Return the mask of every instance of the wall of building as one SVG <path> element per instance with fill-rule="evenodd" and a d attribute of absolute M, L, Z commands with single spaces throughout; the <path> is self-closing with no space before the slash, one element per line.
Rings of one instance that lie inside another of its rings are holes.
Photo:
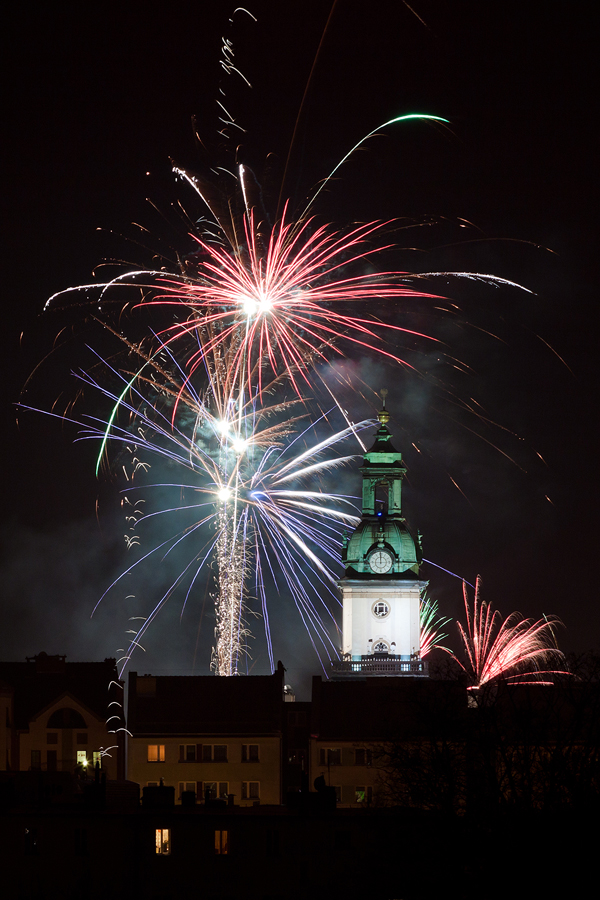
<path fill-rule="evenodd" d="M 257 802 L 276 805 L 281 803 L 281 740 L 279 736 L 247 735 L 205 735 L 132 737 L 128 742 L 128 778 L 144 787 L 162 780 L 164 784 L 175 788 L 176 803 L 180 803 L 181 785 L 188 785 L 196 792 L 199 803 L 204 799 L 205 785 L 218 784 L 217 793 L 231 795 L 236 805 L 250 806 Z M 226 748 L 225 752 L 215 751 L 215 747 Z"/>

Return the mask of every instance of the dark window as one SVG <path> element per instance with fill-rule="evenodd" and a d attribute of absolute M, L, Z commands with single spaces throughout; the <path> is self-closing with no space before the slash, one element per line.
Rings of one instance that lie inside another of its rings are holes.
<path fill-rule="evenodd" d="M 212 762 L 212 745 L 202 744 L 202 762 Z"/>
<path fill-rule="evenodd" d="M 293 749 L 289 751 L 288 759 L 289 763 L 301 765 L 304 769 L 306 766 L 306 761 L 307 751 L 302 748 L 298 749 Z"/>
<path fill-rule="evenodd" d="M 47 771 L 57 771 L 57 751 L 53 750 L 47 750 Z"/>
<path fill-rule="evenodd" d="M 76 741 L 78 745 L 86 745 L 88 742 L 88 737 L 87 733 L 77 733 L 76 737 Z"/>
<path fill-rule="evenodd" d="M 227 762 L 227 745 L 214 745 L 214 755 L 213 757 L 215 762 Z"/>
<path fill-rule="evenodd" d="M 260 782 L 242 782 L 242 800 L 260 800 Z"/>
<path fill-rule="evenodd" d="M 371 765 L 372 759 L 372 754 L 371 750 L 363 748 L 355 749 L 355 765 L 365 766 L 366 765 Z"/>
<path fill-rule="evenodd" d="M 341 748 L 321 748 L 319 752 L 320 756 L 320 765 L 326 765 L 330 766 L 335 765 L 341 765 Z"/>
<path fill-rule="evenodd" d="M 31 750 L 31 769 L 41 769 L 41 750 Z"/>
<path fill-rule="evenodd" d="M 242 762 L 259 762 L 259 744 L 242 744 Z"/>
<path fill-rule="evenodd" d="M 58 742 L 58 735 L 57 731 L 52 733 L 48 733 L 47 736 L 47 743 L 50 744 L 57 744 Z"/>

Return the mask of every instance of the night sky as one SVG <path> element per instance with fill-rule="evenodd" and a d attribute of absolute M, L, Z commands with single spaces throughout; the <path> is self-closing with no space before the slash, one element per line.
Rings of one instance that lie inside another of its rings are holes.
<path fill-rule="evenodd" d="M 318 200 L 317 216 L 340 227 L 372 219 L 397 220 L 388 230 L 397 248 L 384 257 L 386 266 L 413 271 L 485 271 L 522 284 L 533 293 L 451 280 L 436 280 L 435 289 L 458 308 L 453 316 L 431 314 L 431 305 L 391 310 L 394 323 L 419 328 L 437 338 L 409 357 L 425 376 L 392 370 L 376 360 L 350 355 L 345 369 L 375 388 L 388 387 L 393 433 L 410 471 L 404 496 L 407 519 L 424 533 L 425 558 L 472 581 L 481 573 L 485 597 L 505 613 L 557 614 L 566 625 L 558 640 L 565 651 L 582 652 L 600 644 L 596 577 L 597 373 L 595 364 L 597 221 L 591 153 L 597 144 L 591 26 L 582 7 L 548 4 L 375 0 L 338 0 L 310 82 L 290 158 L 286 189 L 295 208 L 362 135 L 395 116 L 418 110 L 450 119 L 450 128 L 417 123 L 388 127 L 356 153 Z M 244 129 L 238 153 L 263 185 L 266 205 L 274 208 L 296 117 L 331 6 L 323 0 L 260 1 L 251 5 L 257 24 L 242 15 L 229 27 L 227 3 L 88 3 L 13 10 L 5 37 L 3 302 L 4 384 L 0 659 L 18 659 L 45 650 L 79 661 L 116 655 L 135 609 L 115 594 L 90 621 L 90 612 L 112 577 L 126 565 L 116 484 L 109 488 L 94 479 L 94 446 L 73 442 L 76 431 L 40 414 L 14 412 L 25 382 L 58 338 L 58 348 L 35 372 L 22 399 L 33 406 L 63 408 L 77 390 L 69 369 L 87 364 L 82 317 L 42 315 L 43 303 L 56 291 L 93 280 L 93 268 L 109 257 L 146 265 L 161 242 L 185 253 L 190 243 L 173 203 L 198 208 L 192 195 L 172 176 L 170 159 L 193 170 L 229 162 L 216 135 L 222 34 L 233 37 L 237 63 L 254 87 L 228 86 L 229 105 Z M 130 667 L 159 674 L 207 673 L 212 629 L 209 606 L 196 597 L 180 620 L 181 604 L 175 598 Z M 299 690 L 319 667 L 292 604 L 273 598 L 274 652 Z M 460 615 L 461 583 L 429 565 L 422 570 L 445 615 Z M 356 419 L 374 414 L 373 394 L 343 397 Z M 265 643 L 256 637 L 253 673 L 266 673 Z M 358 475 L 349 470 L 343 484 L 358 494 Z M 193 115 L 205 148 L 197 148 L 190 123 Z M 479 419 L 460 409 L 467 403 L 483 411 Z M 146 591 L 155 586 L 157 572 L 147 573 Z"/>

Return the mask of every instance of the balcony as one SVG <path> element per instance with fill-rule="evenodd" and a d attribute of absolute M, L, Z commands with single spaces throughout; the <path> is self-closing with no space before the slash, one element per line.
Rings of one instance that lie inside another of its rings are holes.
<path fill-rule="evenodd" d="M 332 679 L 344 679 L 361 678 L 377 676 L 382 677 L 404 676 L 417 677 L 428 677 L 428 663 L 420 659 L 405 660 L 385 654 L 364 655 L 361 660 L 343 660 L 333 663 L 331 673 Z"/>

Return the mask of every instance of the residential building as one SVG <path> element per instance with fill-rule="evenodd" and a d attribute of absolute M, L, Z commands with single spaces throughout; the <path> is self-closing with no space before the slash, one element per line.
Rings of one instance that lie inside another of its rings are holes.
<path fill-rule="evenodd" d="M 123 692 L 124 686 L 119 680 L 114 658 L 100 662 L 67 662 L 65 656 L 52 656 L 43 652 L 23 662 L 0 662 L 0 771 L 41 771 L 72 772 L 76 769 L 92 769 L 97 763 L 109 779 L 123 779 L 125 773 Z"/>

